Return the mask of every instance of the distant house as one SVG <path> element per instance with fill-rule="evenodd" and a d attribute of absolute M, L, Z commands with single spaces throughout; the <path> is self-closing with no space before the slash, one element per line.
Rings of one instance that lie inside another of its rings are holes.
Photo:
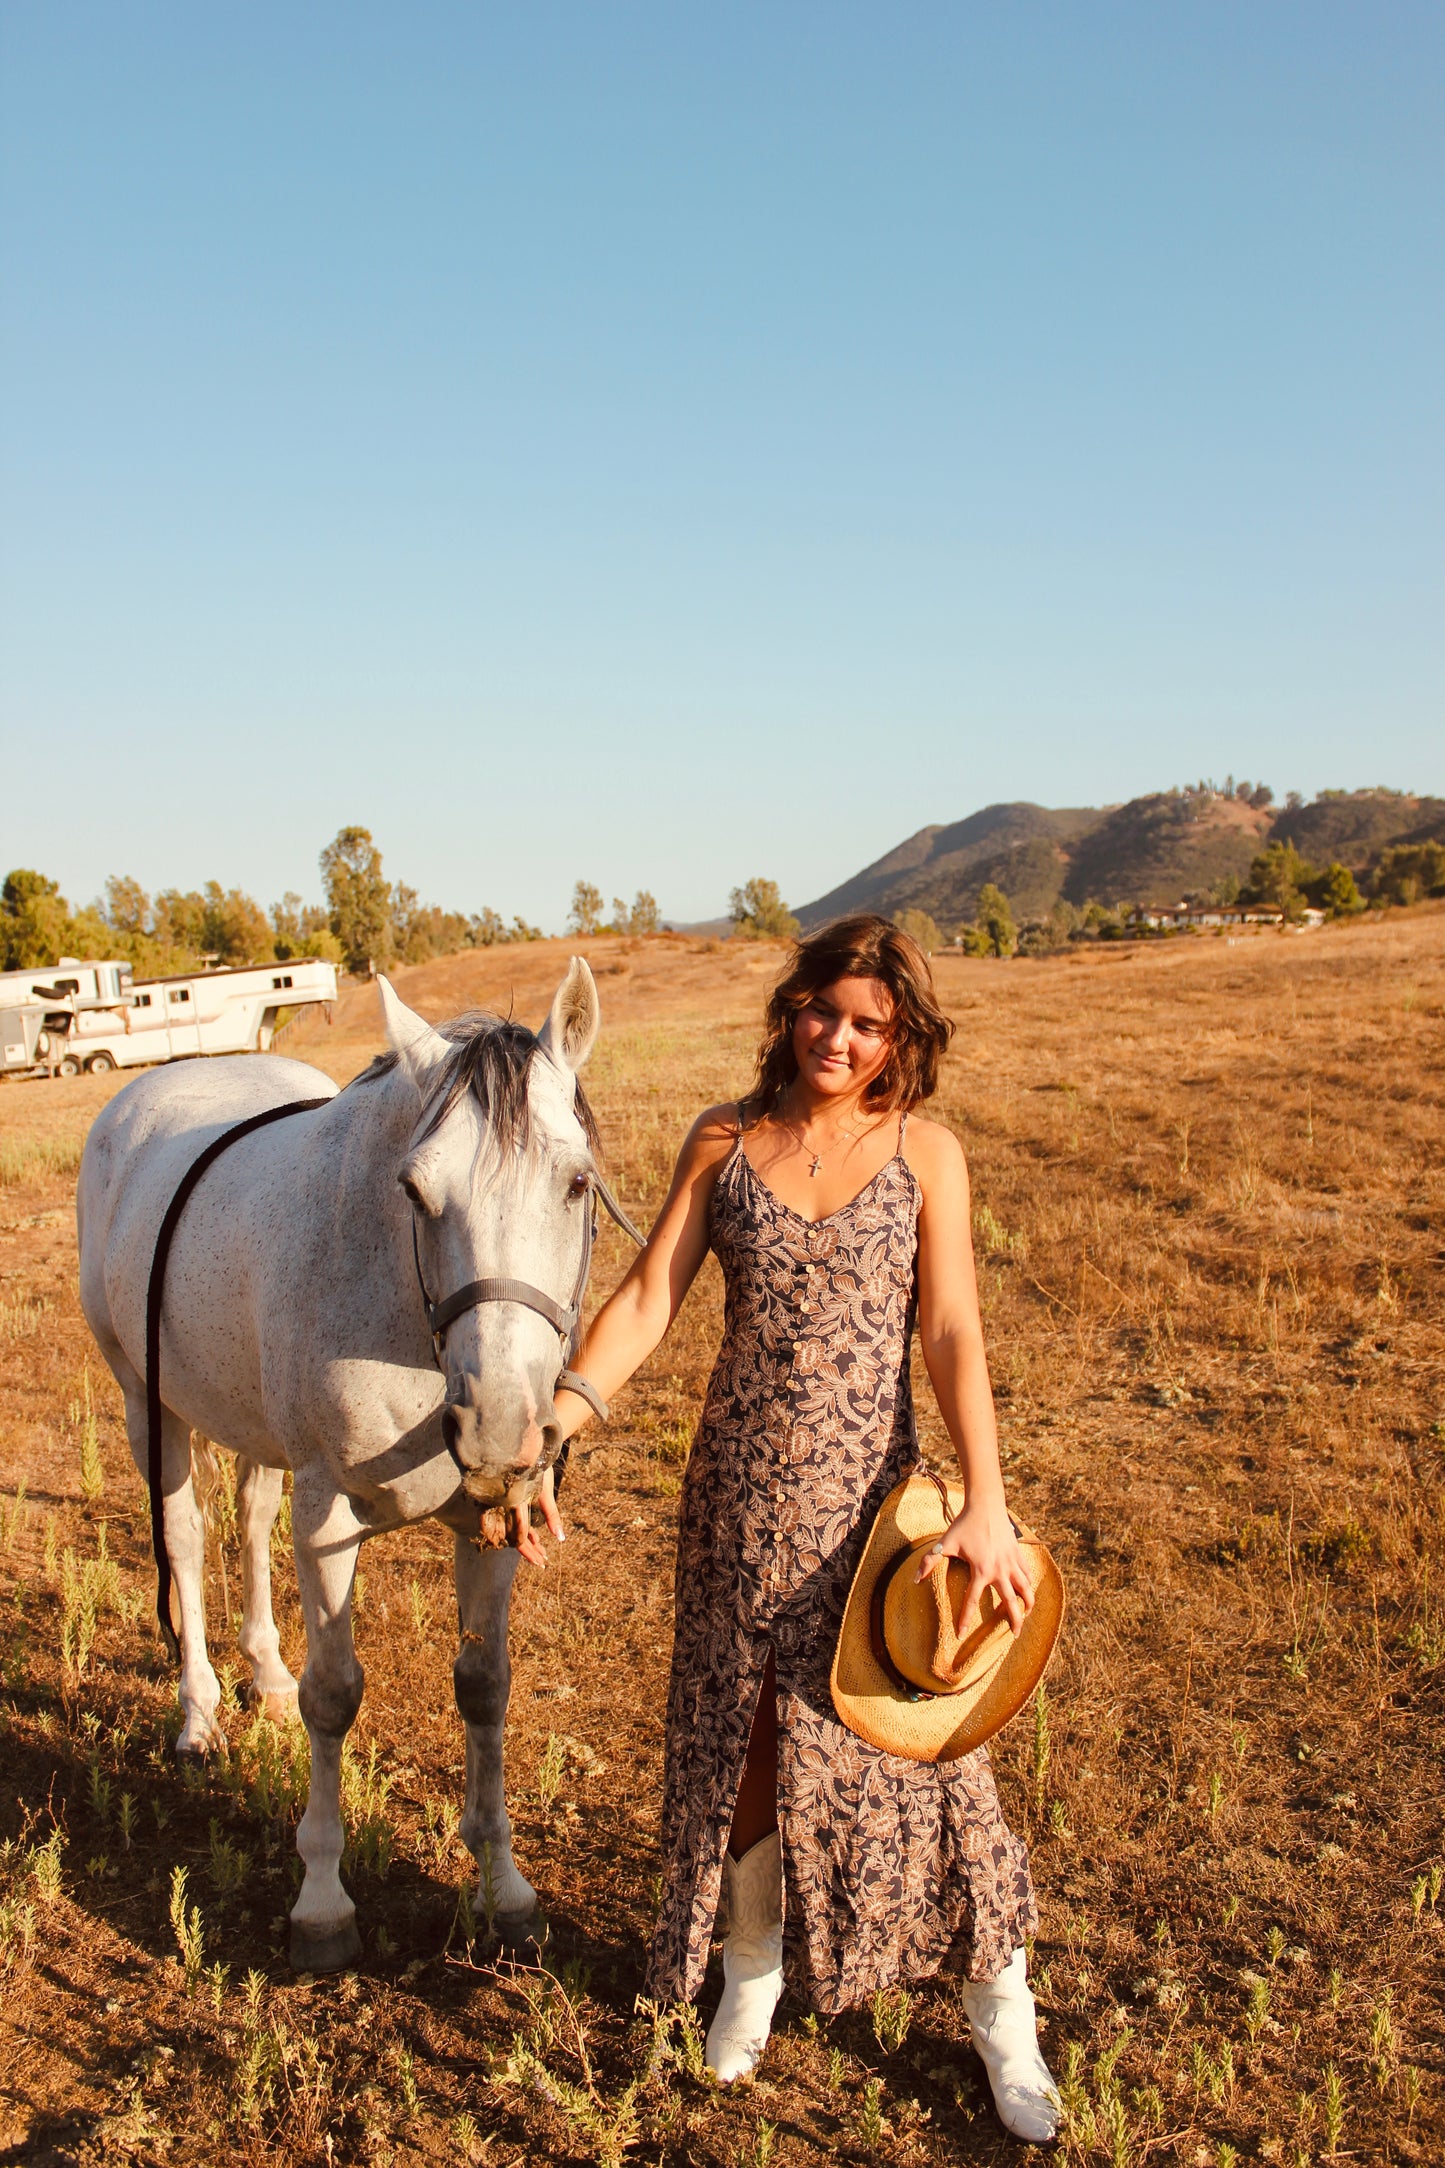
<path fill-rule="evenodd" d="M 1242 926 L 1280 926 L 1286 915 L 1281 907 L 1267 904 L 1241 904 L 1191 906 L 1181 901 L 1175 905 L 1156 905 L 1137 908 L 1131 915 L 1130 924 L 1144 929 L 1165 931 Z M 1305 923 L 1323 923 L 1324 913 L 1306 912 Z"/>

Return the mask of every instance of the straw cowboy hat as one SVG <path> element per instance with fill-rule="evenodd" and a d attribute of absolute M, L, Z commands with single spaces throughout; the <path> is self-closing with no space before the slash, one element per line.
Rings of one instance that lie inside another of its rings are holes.
<path fill-rule="evenodd" d="M 848 1596 L 830 1681 L 835 1708 L 842 1723 L 874 1746 L 902 1757 L 933 1763 L 951 1760 L 975 1749 L 1000 1729 L 1029 1698 L 1046 1667 L 1063 1621 L 1063 1578 L 1046 1548 L 1033 1531 L 1014 1522 L 1034 1594 L 1034 1604 L 1015 1637 L 992 1587 L 968 1616 L 961 1616 L 971 1575 L 963 1561 L 941 1558 L 927 1580 L 918 1583 L 915 1568 L 965 1505 L 964 1489 L 924 1471 L 894 1487 L 879 1511 Z"/>

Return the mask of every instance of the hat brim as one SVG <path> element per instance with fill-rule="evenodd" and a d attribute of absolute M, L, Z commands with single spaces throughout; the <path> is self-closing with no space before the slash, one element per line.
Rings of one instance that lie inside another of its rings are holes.
<path fill-rule="evenodd" d="M 849 1729 L 880 1750 L 931 1764 L 956 1759 L 980 1746 L 1001 1729 L 1027 1701 L 1044 1672 L 1060 1632 L 1064 1611 L 1063 1579 L 1047 1548 L 1029 1529 L 1019 1526 L 1020 1541 L 1034 1587 L 1034 1604 L 997 1669 L 975 1689 L 914 1700 L 884 1669 L 871 1643 L 870 1612 L 875 1583 L 897 1555 L 928 1535 L 941 1533 L 942 1507 L 936 1488 L 928 1478 L 914 1477 L 895 1487 L 881 1507 L 853 1581 L 844 1614 L 831 1675 L 832 1696 L 838 1717 Z M 966 1502 L 962 1485 L 948 1484 L 949 1512 L 956 1517 Z"/>

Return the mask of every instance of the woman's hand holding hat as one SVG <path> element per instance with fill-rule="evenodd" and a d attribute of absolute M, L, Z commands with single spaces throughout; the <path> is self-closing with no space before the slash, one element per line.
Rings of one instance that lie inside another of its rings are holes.
<path fill-rule="evenodd" d="M 845 1726 L 884 1751 L 928 1762 L 948 1761 L 978 1748 L 1017 1713 L 1042 1677 L 1063 1620 L 1063 1578 L 1036 1533 L 1009 1516 L 1000 1485 L 989 1485 L 971 1507 L 965 1487 L 920 1468 L 891 1491 L 880 1508 L 850 1588 L 831 1674 L 834 1707 Z"/>
<path fill-rule="evenodd" d="M 916 1578 L 921 1584 L 934 1570 L 940 1557 L 957 1559 L 969 1568 L 970 1578 L 964 1609 L 970 1614 L 979 1604 L 986 1589 L 993 1586 L 1013 1634 L 1017 1634 L 1034 1602 L 1033 1587 L 1012 1521 L 1001 1495 L 995 1500 L 970 1501 L 921 1560 Z"/>

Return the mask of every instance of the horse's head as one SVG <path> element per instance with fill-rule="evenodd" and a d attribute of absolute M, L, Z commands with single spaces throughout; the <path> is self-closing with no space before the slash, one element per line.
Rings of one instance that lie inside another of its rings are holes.
<path fill-rule="evenodd" d="M 552 1394 L 568 1355 L 565 1314 L 581 1300 L 593 1208 L 595 1131 L 576 1076 L 597 1038 L 600 1004 L 587 962 L 573 958 L 540 1033 L 492 1016 L 471 1017 L 436 1030 L 404 1005 L 384 978 L 380 982 L 388 1039 L 418 1095 L 418 1116 L 397 1177 L 411 1204 L 420 1274 L 432 1308 L 446 1380 L 443 1432 L 468 1496 L 483 1506 L 527 1503 L 559 1446 Z"/>

